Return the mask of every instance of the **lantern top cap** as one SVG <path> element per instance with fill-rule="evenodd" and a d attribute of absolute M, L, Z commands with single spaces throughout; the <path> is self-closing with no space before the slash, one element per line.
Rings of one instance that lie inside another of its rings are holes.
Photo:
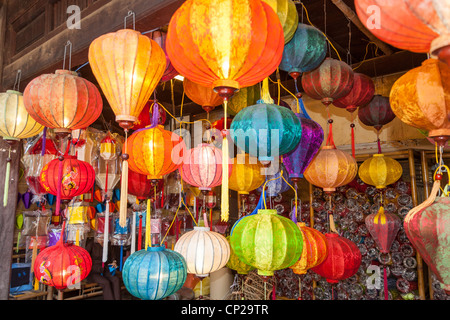
<path fill-rule="evenodd" d="M 306 225 L 306 223 L 302 222 L 297 222 L 297 226 L 300 227 L 305 227 Z"/>
<path fill-rule="evenodd" d="M 373 157 L 384 157 L 384 154 L 373 154 Z"/>
<path fill-rule="evenodd" d="M 326 146 L 328 145 L 322 147 L 323 150 L 326 150 L 337 149 L 333 146 Z"/>
<path fill-rule="evenodd" d="M 74 71 L 62 69 L 59 69 L 55 71 L 55 74 L 62 75 L 66 74 L 76 76 L 78 76 L 78 74 Z"/>
<path fill-rule="evenodd" d="M 276 215 L 278 215 L 276 210 L 274 209 L 259 209 L 258 212 L 258 214 Z"/>
<path fill-rule="evenodd" d="M 21 96 L 23 96 L 23 93 L 20 92 L 15 90 L 7 90 L 6 93 L 11 94 L 15 94 Z"/>
<path fill-rule="evenodd" d="M 146 251 L 153 252 L 157 252 L 166 250 L 165 249 L 165 247 L 163 246 L 150 246 L 148 247 L 147 247 Z"/>
<path fill-rule="evenodd" d="M 203 231 L 207 232 L 205 231 L 210 231 L 210 229 L 211 228 L 207 227 L 194 226 L 194 230 L 197 231 Z"/>

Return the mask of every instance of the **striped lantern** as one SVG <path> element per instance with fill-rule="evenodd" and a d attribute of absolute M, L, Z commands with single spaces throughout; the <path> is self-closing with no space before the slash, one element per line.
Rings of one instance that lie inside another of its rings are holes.
<path fill-rule="evenodd" d="M 299 18 L 297 10 L 295 3 L 291 0 L 261 0 L 270 5 L 277 14 L 282 26 L 284 35 L 284 40 L 285 44 L 291 41 L 297 28 Z"/>
<path fill-rule="evenodd" d="M 155 247 L 149 247 L 145 250 L 140 250 L 133 253 L 126 260 L 122 272 L 122 276 L 125 287 L 132 295 L 143 300 L 160 300 L 175 293 L 182 287 L 186 280 L 187 276 L 187 270 L 186 263 L 183 257 L 178 253 L 160 246 Z"/>
<path fill-rule="evenodd" d="M 373 156 L 363 162 L 360 166 L 358 172 L 360 179 L 365 183 L 374 186 L 378 189 L 382 189 L 396 182 L 402 175 L 403 169 L 400 163 L 394 159 L 386 156 L 382 154 L 374 154 Z"/>
<path fill-rule="evenodd" d="M 181 236 L 175 245 L 174 250 L 182 255 L 186 262 L 188 273 L 192 273 L 200 277 L 206 277 L 211 273 L 224 267 L 228 261 L 230 256 L 230 246 L 226 238 L 219 233 L 212 231 L 211 232 L 209 227 L 203 227 L 195 226 L 194 230 L 187 232 Z"/>
<path fill-rule="evenodd" d="M 388 97 L 384 97 L 380 95 L 374 95 L 371 101 L 365 106 L 358 109 L 358 116 L 361 122 L 366 125 L 374 127 L 379 132 L 383 126 L 391 122 L 396 116 L 391 107 Z"/>
<path fill-rule="evenodd" d="M 230 189 L 236 191 L 242 195 L 248 195 L 250 191 L 255 190 L 263 184 L 265 180 L 265 176 L 262 174 L 263 166 L 256 158 L 251 156 L 248 154 L 244 154 L 243 157 L 238 155 L 233 161 L 233 166 L 232 173 L 229 180 L 229 185 Z"/>
<path fill-rule="evenodd" d="M 185 78 L 183 82 L 184 91 L 188 98 L 192 100 L 195 103 L 199 105 L 208 113 L 213 110 L 217 106 L 222 105 L 224 99 L 217 94 L 212 88 L 203 86 L 192 81 L 186 78 Z"/>
<path fill-rule="evenodd" d="M 334 100 L 333 103 L 334 106 L 345 109 L 351 113 L 357 110 L 358 107 L 362 107 L 368 104 L 372 99 L 374 95 L 375 91 L 375 86 L 373 80 L 369 77 L 363 74 L 359 73 L 354 73 L 354 79 L 353 86 L 350 92 L 345 96 L 339 99 Z"/>
<path fill-rule="evenodd" d="M 255 269 L 254 267 L 247 264 L 241 261 L 238 256 L 234 253 L 233 249 L 230 245 L 230 257 L 226 265 L 229 269 L 234 270 L 239 274 L 240 274 L 244 275 L 249 273 L 250 271 Z M 229 235 L 226 240 L 230 241 Z"/>
<path fill-rule="evenodd" d="M 233 116 L 237 114 L 243 109 L 249 106 L 254 105 L 260 100 L 261 96 L 261 89 L 259 83 L 257 85 L 241 88 L 238 92 L 233 95 L 228 104 L 228 113 Z"/>
<path fill-rule="evenodd" d="M 389 253 L 392 244 L 399 230 L 400 230 L 402 221 L 396 214 L 386 213 L 382 206 L 379 211 L 376 213 L 369 214 L 365 219 L 365 224 L 372 237 L 379 248 L 380 252 L 385 253 Z"/>

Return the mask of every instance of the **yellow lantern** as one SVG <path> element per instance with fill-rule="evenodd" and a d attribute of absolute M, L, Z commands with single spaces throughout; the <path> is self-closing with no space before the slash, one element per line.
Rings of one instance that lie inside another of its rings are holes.
<path fill-rule="evenodd" d="M 244 154 L 244 157 L 238 156 L 233 159 L 233 169 L 231 175 L 229 179 L 229 188 L 237 192 L 242 195 L 247 195 L 251 191 L 256 189 L 262 185 L 265 181 L 265 175 L 262 174 L 263 166 L 257 159 L 256 157 L 253 157 L 248 154 Z"/>
<path fill-rule="evenodd" d="M 283 28 L 284 40 L 285 44 L 290 41 L 293 37 L 298 25 L 299 19 L 297 9 L 295 3 L 291 0 L 261 0 L 270 5 L 277 14 Z"/>
<path fill-rule="evenodd" d="M 391 184 L 395 183 L 402 175 L 403 171 L 402 167 L 399 162 L 393 159 L 382 154 L 374 154 L 373 157 L 366 160 L 360 165 L 359 172 L 359 176 L 364 183 L 374 186 L 378 189 L 382 189 Z"/>

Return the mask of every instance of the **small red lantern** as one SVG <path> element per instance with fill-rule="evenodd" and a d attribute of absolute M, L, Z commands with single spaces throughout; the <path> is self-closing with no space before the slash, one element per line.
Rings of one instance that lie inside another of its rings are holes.
<path fill-rule="evenodd" d="M 359 248 L 351 241 L 334 233 L 328 233 L 326 234 L 328 254 L 326 259 L 319 265 L 311 269 L 312 271 L 325 278 L 329 283 L 333 284 L 337 283 L 341 280 L 344 280 L 354 275 L 360 267 L 362 257 Z"/>
<path fill-rule="evenodd" d="M 151 179 L 148 179 L 146 175 L 143 175 L 130 170 L 128 176 L 128 193 L 137 197 L 138 200 L 142 200 L 147 199 L 152 197 L 154 192 L 154 185 Z M 164 181 L 163 179 L 159 179 L 156 186 L 157 188 L 157 192 L 161 191 L 163 187 Z"/>
<path fill-rule="evenodd" d="M 372 79 L 364 74 L 358 73 L 354 73 L 354 81 L 353 86 L 350 92 L 345 96 L 339 99 L 333 101 L 333 105 L 339 108 L 343 108 L 352 113 L 359 107 L 367 105 L 372 99 L 374 95 L 375 91 L 375 86 Z"/>

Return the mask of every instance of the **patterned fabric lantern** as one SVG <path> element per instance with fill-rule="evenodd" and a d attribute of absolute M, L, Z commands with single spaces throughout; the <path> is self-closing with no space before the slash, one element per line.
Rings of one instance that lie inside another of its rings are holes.
<path fill-rule="evenodd" d="M 436 59 L 428 59 L 422 63 L 420 67 L 410 70 L 396 81 L 391 89 L 390 98 L 390 102 L 393 113 L 403 122 L 409 125 L 420 129 L 429 131 L 428 136 L 434 139 L 440 145 L 444 145 L 450 134 L 450 121 L 448 117 L 450 110 L 450 104 L 447 98 L 450 89 L 449 85 L 450 81 L 450 67 Z"/>
<path fill-rule="evenodd" d="M 258 83 L 257 85 L 241 88 L 238 92 L 233 95 L 228 104 L 228 113 L 234 116 L 238 113 L 243 109 L 249 106 L 254 105 L 260 100 L 261 96 L 261 91 L 260 86 Z"/>
<path fill-rule="evenodd" d="M 226 265 L 229 269 L 234 270 L 239 274 L 243 274 L 244 275 L 249 273 L 250 271 L 255 269 L 254 267 L 247 264 L 241 261 L 238 256 L 234 253 L 233 249 L 230 245 L 230 257 Z M 230 241 L 229 235 L 226 240 Z"/>
<path fill-rule="evenodd" d="M 34 263 L 33 268 L 35 276 L 41 283 L 54 287 L 56 289 L 61 290 L 79 283 L 89 275 L 92 267 L 92 260 L 89 254 L 84 248 L 71 244 L 63 242 L 64 223 L 60 240 L 53 246 L 48 247 L 41 251 L 37 256 Z"/>
<path fill-rule="evenodd" d="M 158 104 L 159 108 L 159 119 L 158 124 L 160 125 L 164 125 L 166 121 L 167 116 L 165 111 L 164 109 L 159 102 L 153 100 L 149 100 L 145 105 L 138 118 L 134 123 L 133 130 L 137 130 L 145 128 L 147 126 L 151 125 L 153 114 L 153 110 L 155 105 Z"/>
<path fill-rule="evenodd" d="M 199 105 L 208 113 L 214 109 L 217 106 L 221 105 L 223 102 L 223 98 L 219 96 L 217 92 L 215 92 L 212 88 L 201 85 L 189 80 L 190 79 L 184 78 L 183 84 L 184 90 L 189 99 L 190 99 L 195 103 Z"/>
<path fill-rule="evenodd" d="M 358 270 L 361 264 L 362 257 L 359 248 L 351 241 L 334 233 L 325 234 L 327 241 L 327 247 L 328 253 L 326 259 L 319 265 L 311 269 L 312 271 L 325 278 L 329 283 L 333 284 L 337 283 L 341 280 L 344 280 L 354 275 Z"/>
<path fill-rule="evenodd" d="M 396 182 L 402 175 L 403 171 L 402 167 L 399 162 L 392 158 L 386 156 L 382 154 L 374 154 L 372 157 L 366 160 L 360 165 L 358 173 L 361 180 L 366 183 L 370 185 L 374 186 L 378 189 L 382 189 Z"/>
<path fill-rule="evenodd" d="M 137 251 L 130 255 L 125 262 L 122 273 L 125 286 L 132 295 L 143 300 L 160 300 L 178 291 L 183 285 L 186 280 L 187 274 L 187 269 L 185 260 L 179 253 L 160 247 L 149 247 L 145 250 Z"/>
<path fill-rule="evenodd" d="M 229 180 L 229 188 L 237 192 L 242 195 L 248 195 L 250 191 L 254 190 L 261 186 L 265 181 L 265 176 L 262 174 L 263 166 L 255 157 L 252 157 L 248 154 L 244 154 L 243 157 L 238 155 L 237 157 L 233 159 L 233 166 L 232 173 Z"/>
<path fill-rule="evenodd" d="M 164 82 L 168 81 L 172 79 L 177 75 L 178 75 L 178 72 L 171 63 L 166 50 L 166 41 L 167 33 L 160 30 L 156 30 L 156 31 L 144 34 L 147 36 L 151 39 L 155 41 L 163 50 L 165 54 L 166 58 L 166 68 L 164 72 L 160 81 Z"/>
<path fill-rule="evenodd" d="M 230 240 L 231 246 L 238 257 L 243 262 L 256 268 L 259 275 L 264 276 L 272 276 L 275 270 L 283 269 L 292 266 L 300 257 L 302 253 L 303 243 L 300 230 L 291 220 L 277 214 L 275 210 L 258 210 L 257 214 L 246 216 L 235 225 Z"/>
<path fill-rule="evenodd" d="M 146 175 L 140 174 L 131 170 L 128 176 L 128 193 L 137 197 L 138 200 L 143 200 L 151 197 L 152 192 L 154 188 L 152 181 L 148 179 Z M 159 180 L 162 181 L 164 180 Z"/>
<path fill-rule="evenodd" d="M 413 13 L 408 5 L 409 1 L 399 0 L 392 0 L 388 1 L 380 0 L 355 0 L 355 6 L 356 12 L 361 21 L 376 37 L 389 44 L 400 49 L 423 53 L 429 52 L 431 43 L 438 35 L 425 24 Z M 371 8 L 377 8 L 378 15 L 374 21 Z"/>
<path fill-rule="evenodd" d="M 290 76 L 294 79 L 297 88 L 297 80 L 301 75 L 301 74 L 315 69 L 322 63 L 326 56 L 327 50 L 327 40 L 323 33 L 318 29 L 312 26 L 301 23 L 299 23 L 292 40 L 286 44 L 283 52 L 283 56 L 279 68 L 284 71 L 288 72 Z"/>
<path fill-rule="evenodd" d="M 284 41 L 286 45 L 292 39 L 297 28 L 299 18 L 298 16 L 297 9 L 295 3 L 291 0 L 261 0 L 270 5 L 277 14 L 282 26 L 284 35 Z"/>
<path fill-rule="evenodd" d="M 201 145 L 187 151 L 184 158 L 183 163 L 180 168 L 180 172 L 183 180 L 190 185 L 198 188 L 202 191 L 208 191 L 215 187 L 220 185 L 222 181 L 222 167 L 221 163 L 222 159 L 222 154 L 221 150 L 209 144 L 199 144 Z M 232 169 L 232 164 L 229 162 L 229 176 L 231 175 Z"/>
<path fill-rule="evenodd" d="M 397 234 L 400 229 L 402 223 L 400 219 L 397 215 L 389 213 L 385 213 L 382 206 L 379 211 L 376 213 L 369 214 L 365 219 L 365 224 L 367 228 L 378 247 L 381 252 L 386 254 L 390 252 L 391 246 Z"/>
<path fill-rule="evenodd" d="M 300 142 L 294 150 L 288 153 L 283 156 L 283 162 L 289 175 L 289 177 L 296 185 L 299 181 L 303 177 L 303 173 L 319 150 L 324 138 L 324 133 L 322 127 L 317 122 L 313 121 L 306 111 L 302 99 L 299 99 L 300 108 L 300 112 L 296 113 L 297 118 L 300 120 L 302 128 L 302 134 Z"/>
<path fill-rule="evenodd" d="M 24 104 L 27 111 L 34 120 L 46 127 L 55 129 L 55 132 L 62 132 L 67 133 L 71 130 L 79 129 L 83 129 L 95 122 L 102 112 L 103 104 L 100 93 L 94 84 L 78 76 L 76 72 L 65 70 L 56 70 L 55 74 L 44 74 L 32 80 L 25 89 L 23 97 Z"/>
<path fill-rule="evenodd" d="M 346 96 L 352 90 L 354 79 L 354 74 L 352 68 L 344 62 L 330 58 L 326 58 L 319 67 L 313 70 L 303 73 L 302 80 L 302 85 L 305 92 L 308 96 L 316 100 L 321 100 L 323 104 L 327 106 L 333 102 L 333 101 Z"/>
<path fill-rule="evenodd" d="M 181 236 L 175 245 L 174 250 L 183 256 L 187 265 L 187 272 L 195 274 L 199 277 L 206 277 L 211 273 L 224 267 L 228 261 L 230 256 L 230 246 L 226 238 L 219 233 L 212 231 L 211 232 L 209 227 L 203 227 L 195 226 L 193 231 L 187 232 Z"/>
<path fill-rule="evenodd" d="M 160 124 L 156 127 L 134 132 L 128 139 L 127 142 L 130 147 L 130 152 L 128 162 L 131 170 L 141 174 L 147 175 L 149 179 L 162 179 L 164 175 L 173 172 L 181 166 L 183 158 L 183 151 L 186 147 L 184 141 L 175 133 L 165 130 Z"/>
<path fill-rule="evenodd" d="M 326 259 L 327 255 L 327 241 L 325 235 L 313 228 L 307 227 L 305 223 L 299 222 L 297 225 L 301 232 L 303 243 L 303 249 L 300 258 L 294 265 L 290 266 L 294 273 L 299 275 L 306 274 L 307 270 L 319 265 Z"/>

